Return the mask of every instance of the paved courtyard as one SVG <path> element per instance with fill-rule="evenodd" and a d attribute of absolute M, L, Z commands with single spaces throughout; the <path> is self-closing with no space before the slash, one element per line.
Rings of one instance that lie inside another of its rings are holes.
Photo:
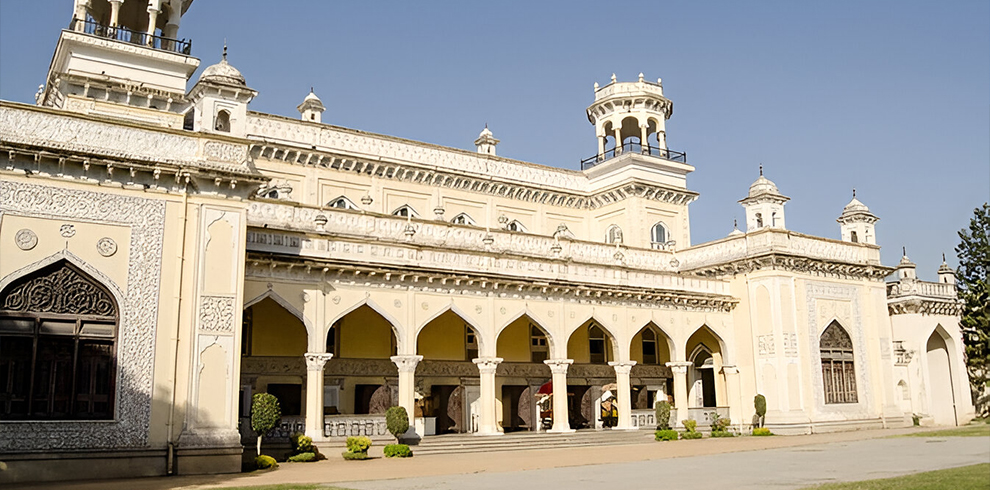
<path fill-rule="evenodd" d="M 823 482 L 871 479 L 990 462 L 990 437 L 887 437 L 926 429 L 911 428 L 763 438 L 750 437 L 657 443 L 644 436 L 644 443 L 614 446 L 421 456 L 403 460 L 374 459 L 360 462 L 342 461 L 337 454 L 328 451 L 329 460 L 315 463 L 283 464 L 277 471 L 232 475 L 188 476 L 40 484 L 14 488 L 58 488 L 66 490 L 127 490 L 200 489 L 293 483 L 308 484 L 329 484 L 360 490 L 391 489 L 529 489 L 566 488 L 575 490 L 609 488 L 676 488 L 791 489 Z M 381 447 L 372 447 L 372 456 L 380 456 Z"/>

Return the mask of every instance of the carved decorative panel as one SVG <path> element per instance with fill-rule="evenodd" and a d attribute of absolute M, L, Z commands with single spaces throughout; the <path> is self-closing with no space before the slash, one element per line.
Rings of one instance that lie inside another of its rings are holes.
<path fill-rule="evenodd" d="M 115 316 L 116 310 L 113 299 L 101 286 L 91 281 L 66 262 L 61 262 L 58 266 L 40 275 L 30 276 L 22 282 L 15 282 L 0 295 L 0 309 L 8 311 L 103 316 L 110 317 Z"/>

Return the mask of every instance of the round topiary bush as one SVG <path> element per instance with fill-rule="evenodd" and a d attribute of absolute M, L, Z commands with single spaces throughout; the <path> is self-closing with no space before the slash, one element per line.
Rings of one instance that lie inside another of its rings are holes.
<path fill-rule="evenodd" d="M 275 459 L 269 456 L 265 455 L 259 455 L 254 459 L 255 467 L 259 469 L 277 468 L 278 465 Z"/>
<path fill-rule="evenodd" d="M 397 439 L 398 439 L 409 430 L 409 420 L 408 415 L 404 407 L 398 406 L 394 406 L 387 409 L 386 414 L 386 423 L 388 431 Z"/>
<path fill-rule="evenodd" d="M 251 424 L 252 430 L 256 432 L 258 436 L 257 441 L 257 454 L 261 456 L 261 447 L 262 437 L 268 432 L 278 426 L 281 416 L 280 406 L 276 397 L 268 393 L 257 393 L 252 396 L 251 417 Z"/>
<path fill-rule="evenodd" d="M 384 456 L 388 458 L 397 457 L 401 458 L 412 457 L 413 453 L 409 446 L 405 444 L 389 444 L 384 447 Z"/>
<path fill-rule="evenodd" d="M 756 414 L 759 418 L 759 426 L 762 427 L 764 422 L 764 418 L 767 410 L 766 399 L 763 394 L 757 394 L 754 398 L 754 403 Z"/>

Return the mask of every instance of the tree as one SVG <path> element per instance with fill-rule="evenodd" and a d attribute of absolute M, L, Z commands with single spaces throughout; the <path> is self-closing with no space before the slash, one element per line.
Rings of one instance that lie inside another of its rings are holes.
<path fill-rule="evenodd" d="M 260 457 L 261 453 L 262 436 L 276 427 L 277 427 L 280 421 L 281 415 L 280 407 L 277 399 L 274 395 L 267 393 L 257 393 L 252 396 L 251 417 L 251 428 L 258 434 L 257 443 L 257 452 Z"/>
<path fill-rule="evenodd" d="M 987 275 L 990 270 L 990 204 L 986 203 L 975 210 L 968 229 L 959 230 L 960 243 L 955 249 L 960 262 L 956 274 L 959 284 L 959 296 L 964 302 L 961 323 L 964 334 L 967 367 L 972 391 L 979 406 L 979 397 L 985 393 L 990 385 L 990 282 Z M 989 408 L 985 401 L 982 407 L 976 407 L 979 412 L 986 412 Z"/>

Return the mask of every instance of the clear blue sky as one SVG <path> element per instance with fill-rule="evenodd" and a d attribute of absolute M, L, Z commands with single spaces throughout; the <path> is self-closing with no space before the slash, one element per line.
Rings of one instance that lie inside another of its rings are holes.
<path fill-rule="evenodd" d="M 442 2 L 332 2 L 320 1 L 196 0 L 183 20 L 180 37 L 193 38 L 193 54 L 203 60 L 203 67 L 218 61 L 224 37 L 230 46 L 229 59 L 260 94 L 251 109 L 290 116 L 312 85 L 328 108 L 323 121 L 354 128 L 468 149 L 486 122 L 501 141 L 499 155 L 570 169 L 597 150 L 594 131 L 584 115 L 595 82 L 607 83 L 612 73 L 629 82 L 642 71 L 648 79 L 664 78 L 665 94 L 674 101 L 674 114 L 667 124 L 669 148 L 685 152 L 696 169 L 688 185 L 702 195 L 690 208 L 694 244 L 725 236 L 743 212 L 736 201 L 744 196 L 761 163 L 790 201 L 786 208 L 789 229 L 837 239 L 837 218 L 855 186 L 858 196 L 880 219 L 877 232 L 885 264 L 895 265 L 903 244 L 924 278 L 933 279 L 943 251 L 955 265 L 956 231 L 967 225 L 974 208 L 990 198 L 990 1 L 836 1 Z M 60 29 L 67 26 L 72 12 L 72 0 L 0 1 L 0 99 L 29 102 L 45 76 Z"/>

